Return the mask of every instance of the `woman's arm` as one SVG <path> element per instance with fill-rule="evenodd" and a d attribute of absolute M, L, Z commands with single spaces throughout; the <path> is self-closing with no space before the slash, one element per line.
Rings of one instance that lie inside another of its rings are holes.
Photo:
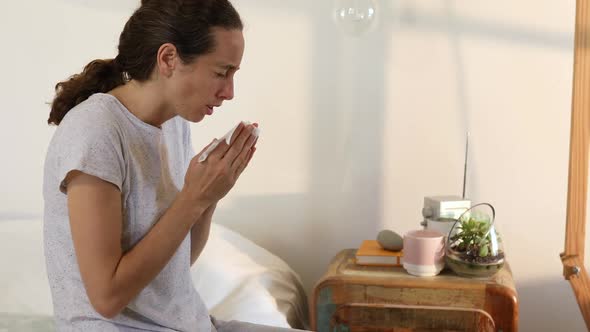
<path fill-rule="evenodd" d="M 254 126 L 240 124 L 230 146 L 222 142 L 209 156 L 208 160 L 202 163 L 198 162 L 199 155 L 192 160 L 185 175 L 184 187 L 166 212 L 145 236 L 130 250 L 123 253 L 121 242 L 123 224 L 121 191 L 114 185 L 106 181 L 79 171 L 71 171 L 66 178 L 68 206 L 71 232 L 81 275 L 88 297 L 95 310 L 104 317 L 111 318 L 119 314 L 138 293 L 154 279 L 172 257 L 197 220 L 201 218 L 207 208 L 223 198 L 233 186 L 249 162 L 255 149 L 253 146 L 256 138 L 252 133 Z"/>
<path fill-rule="evenodd" d="M 210 232 L 210 227 L 212 219 L 213 214 L 215 210 L 217 204 L 215 203 L 208 207 L 204 212 L 199 220 L 195 223 L 191 229 L 191 267 L 200 255 L 207 242 Z"/>
<path fill-rule="evenodd" d="M 194 225 L 191 230 L 191 266 L 194 264 L 200 255 L 206 244 L 210 233 L 210 228 L 212 217 L 217 205 L 217 201 L 208 207 L 203 213 L 202 217 Z M 246 168 L 251 160 L 256 149 L 255 147 L 257 140 L 255 136 L 252 142 L 250 139 L 246 144 L 248 148 L 248 152 L 245 157 L 244 164 L 244 168 Z M 258 124 L 254 124 L 251 128 L 258 127 Z"/>
<path fill-rule="evenodd" d="M 184 192 L 179 193 L 172 205 L 149 232 L 129 251 L 124 254 L 121 247 L 122 217 L 122 200 L 121 193 L 117 187 L 110 183 L 93 176 L 77 171 L 71 171 L 67 180 L 68 185 L 67 189 L 71 231 L 81 274 L 90 302 L 98 313 L 107 318 L 111 318 L 118 314 L 164 268 L 188 233 L 195 221 L 199 219 L 207 207 L 187 198 Z"/>

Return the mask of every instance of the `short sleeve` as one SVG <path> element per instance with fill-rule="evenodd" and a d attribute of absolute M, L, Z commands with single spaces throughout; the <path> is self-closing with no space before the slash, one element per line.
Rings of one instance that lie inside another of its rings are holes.
<path fill-rule="evenodd" d="M 125 164 L 123 151 L 122 136 L 116 121 L 106 112 L 98 110 L 81 110 L 76 110 L 76 114 L 69 114 L 60 125 L 59 134 L 53 144 L 55 156 L 55 165 L 60 191 L 65 194 L 67 190 L 67 184 L 65 180 L 69 172 L 76 170 L 99 178 L 115 185 L 122 191 L 125 174 Z"/>

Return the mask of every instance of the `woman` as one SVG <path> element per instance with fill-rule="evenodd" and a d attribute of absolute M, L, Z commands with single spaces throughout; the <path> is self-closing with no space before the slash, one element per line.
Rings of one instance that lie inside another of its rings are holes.
<path fill-rule="evenodd" d="M 248 165 L 256 149 L 255 125 L 239 124 L 229 145 L 222 141 L 203 163 L 192 157 L 188 121 L 199 122 L 223 102 L 233 98 L 233 78 L 240 65 L 244 47 L 241 18 L 227 0 L 145 0 L 127 22 L 120 37 L 117 58 L 109 60 L 95 60 L 88 64 L 82 73 L 58 84 L 48 123 L 58 125 L 47 152 L 44 177 L 44 236 L 47 267 L 58 331 L 262 331 L 279 329 L 237 322 L 220 322 L 210 317 L 190 278 L 190 267 L 198 258 L 208 238 L 211 219 L 218 201 L 225 196 Z"/>

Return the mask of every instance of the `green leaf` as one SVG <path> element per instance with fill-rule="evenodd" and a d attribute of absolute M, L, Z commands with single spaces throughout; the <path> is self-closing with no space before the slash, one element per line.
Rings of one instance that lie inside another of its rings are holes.
<path fill-rule="evenodd" d="M 481 247 L 480 246 L 479 255 L 480 257 L 484 257 L 488 256 L 489 251 L 488 250 L 488 246 L 486 245 Z"/>

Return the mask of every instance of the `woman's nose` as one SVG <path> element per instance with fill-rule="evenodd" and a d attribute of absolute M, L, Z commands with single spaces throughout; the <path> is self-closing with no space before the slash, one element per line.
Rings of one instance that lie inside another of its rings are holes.
<path fill-rule="evenodd" d="M 219 92 L 218 97 L 225 100 L 232 100 L 234 96 L 234 88 L 233 79 L 229 79 L 224 85 L 221 91 Z"/>

